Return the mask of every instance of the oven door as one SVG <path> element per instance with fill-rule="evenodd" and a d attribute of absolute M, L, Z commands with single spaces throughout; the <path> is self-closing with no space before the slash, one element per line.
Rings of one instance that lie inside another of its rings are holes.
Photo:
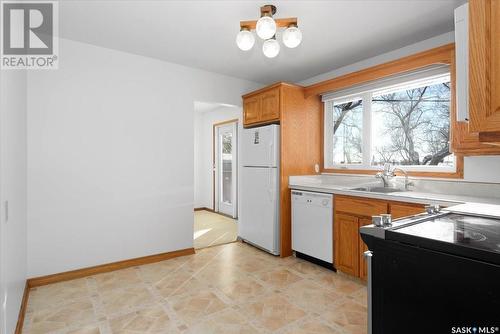
<path fill-rule="evenodd" d="M 371 314 L 369 313 L 372 334 L 421 333 L 453 333 L 459 327 L 500 328 L 500 266 L 429 250 L 393 241 L 373 238 L 368 246 L 372 250 L 369 289 L 369 306 Z"/>

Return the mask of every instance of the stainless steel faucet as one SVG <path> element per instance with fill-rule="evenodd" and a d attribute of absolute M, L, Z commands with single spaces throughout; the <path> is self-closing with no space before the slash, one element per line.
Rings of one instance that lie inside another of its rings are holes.
<path fill-rule="evenodd" d="M 391 164 L 389 163 L 385 163 L 384 166 L 383 171 L 379 172 L 374 176 L 377 178 L 381 178 L 383 182 L 384 187 L 389 187 L 391 178 L 395 176 L 391 169 L 392 169 Z"/>
<path fill-rule="evenodd" d="M 393 166 L 389 163 L 385 163 L 384 166 L 383 171 L 379 172 L 374 176 L 382 179 L 384 186 L 385 187 L 389 187 L 391 183 L 392 178 L 396 177 L 395 172 L 395 171 L 399 171 L 403 173 L 405 177 L 405 181 L 404 184 L 405 190 L 409 190 L 409 187 L 415 185 L 410 181 L 408 177 L 408 173 L 403 169 L 398 167 Z"/>

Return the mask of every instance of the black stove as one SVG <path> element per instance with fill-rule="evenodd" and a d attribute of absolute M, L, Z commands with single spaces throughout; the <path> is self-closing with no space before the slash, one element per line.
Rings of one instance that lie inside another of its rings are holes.
<path fill-rule="evenodd" d="M 496 219 L 452 213 L 433 218 L 412 224 L 391 228 L 386 231 L 386 239 L 402 242 L 438 251 L 445 252 L 478 260 L 486 261 L 491 263 L 500 264 L 500 220 Z"/>
<path fill-rule="evenodd" d="M 472 333 L 493 333 L 500 334 L 500 219 L 449 211 L 424 214 L 397 220 L 382 226 L 368 225 L 360 228 L 361 237 L 370 250 L 366 252 L 368 267 L 368 314 L 369 334 Z"/>

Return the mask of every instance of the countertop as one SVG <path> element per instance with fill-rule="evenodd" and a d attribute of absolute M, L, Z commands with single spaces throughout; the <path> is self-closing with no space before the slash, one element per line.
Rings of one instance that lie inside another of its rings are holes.
<path fill-rule="evenodd" d="M 380 186 L 380 182 L 368 182 L 360 183 L 359 180 L 353 182 L 349 179 L 343 180 L 329 180 L 327 176 L 321 175 L 315 176 L 292 176 L 289 180 L 289 188 L 292 189 L 316 192 L 329 193 L 340 195 L 344 195 L 403 202 L 425 204 L 438 204 L 442 206 L 449 206 L 467 203 L 471 204 L 475 203 L 492 204 L 500 205 L 500 198 L 471 196 L 446 193 L 437 193 L 415 190 L 387 193 L 381 193 L 353 190 L 351 188 L 370 185 L 376 185 Z M 500 207 L 496 209 L 500 211 Z"/>

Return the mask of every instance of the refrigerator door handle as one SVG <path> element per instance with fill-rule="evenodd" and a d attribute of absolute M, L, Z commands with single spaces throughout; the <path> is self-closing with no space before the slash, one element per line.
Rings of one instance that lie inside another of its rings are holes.
<path fill-rule="evenodd" d="M 274 143 L 271 141 L 269 145 L 269 165 L 272 166 L 274 165 L 273 160 L 272 162 L 273 158 L 273 149 Z"/>
<path fill-rule="evenodd" d="M 272 172 L 273 172 L 271 168 L 269 168 L 268 171 L 268 189 L 269 197 L 271 202 L 273 201 L 273 197 L 272 180 Z"/>

